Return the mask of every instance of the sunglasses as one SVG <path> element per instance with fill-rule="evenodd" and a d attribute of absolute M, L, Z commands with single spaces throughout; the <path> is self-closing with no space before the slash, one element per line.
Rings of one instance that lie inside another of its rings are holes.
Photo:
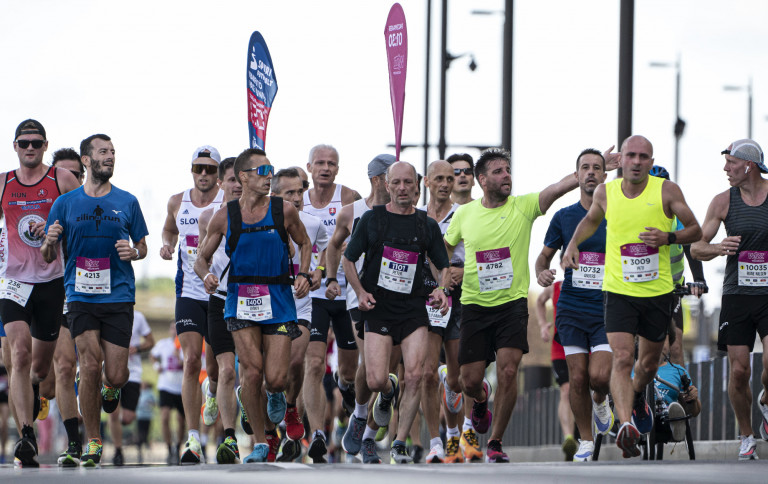
<path fill-rule="evenodd" d="M 192 164 L 192 170 L 191 168 L 192 173 L 196 174 L 200 174 L 204 173 L 210 175 L 218 173 L 218 168 L 216 165 L 200 164 Z"/>
<path fill-rule="evenodd" d="M 241 170 L 244 172 L 250 172 L 255 171 L 257 175 L 263 176 L 267 176 L 274 173 L 274 166 L 264 164 L 266 165 L 261 165 L 257 167 Z"/>
<path fill-rule="evenodd" d="M 473 170 L 470 166 L 465 168 L 454 168 L 454 175 L 457 176 L 461 175 L 463 171 L 463 173 L 468 176 L 473 176 Z"/>
<path fill-rule="evenodd" d="M 20 148 L 25 149 L 27 149 L 30 145 L 31 144 L 34 150 L 35 149 L 40 149 L 43 145 L 45 142 L 45 140 L 41 140 L 35 139 L 37 140 L 17 140 L 16 142 Z"/>

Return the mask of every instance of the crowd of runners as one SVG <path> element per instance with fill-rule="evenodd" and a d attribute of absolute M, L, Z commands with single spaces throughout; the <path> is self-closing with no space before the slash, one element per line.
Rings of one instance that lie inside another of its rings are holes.
<path fill-rule="evenodd" d="M 704 280 L 699 261 L 727 256 L 718 345 L 729 357 L 729 395 L 742 436 L 738 459 L 757 459 L 752 428 L 749 355 L 757 335 L 768 345 L 768 183 L 762 149 L 752 140 L 737 140 L 722 152 L 730 188 L 714 198 L 700 226 L 679 188 L 654 161 L 652 143 L 642 136 L 629 136 L 617 152 L 586 149 L 576 156 L 575 168 L 538 192 L 512 196 L 510 155 L 502 150 L 486 149 L 477 160 L 463 153 L 430 163 L 422 180 L 429 202 L 418 208 L 422 179 L 413 165 L 380 153 L 367 164 L 370 192 L 365 199 L 354 189 L 336 183 L 341 155 L 330 144 L 311 147 L 306 167 L 274 166 L 264 151 L 253 148 L 223 160 L 215 147 L 202 145 L 191 156 L 192 187 L 169 198 L 160 242 L 150 250 L 177 265 L 175 318 L 170 338 L 156 342 L 135 306 L 135 280 L 131 262 L 148 257 L 147 228 L 138 199 L 109 182 L 116 168 L 114 142 L 105 134 L 90 135 L 75 149 L 58 150 L 46 164 L 47 136 L 42 123 L 28 118 L 17 127 L 13 141 L 19 167 L 0 175 L 3 228 L 0 238 L 0 316 L 10 407 L 20 437 L 12 451 L 21 467 L 38 466 L 38 447 L 34 423 L 54 397 L 69 441 L 57 461 L 60 466 L 96 466 L 102 461 L 101 412 L 109 413 L 116 464 L 123 464 L 121 424 L 151 419 L 144 414 L 139 354 L 151 350 L 160 372 L 158 391 L 170 464 L 205 463 L 206 428 L 219 424 L 222 433 L 207 461 L 222 464 L 306 460 L 324 464 L 334 444 L 366 464 L 381 463 L 376 441 L 389 436 L 391 463 L 510 462 L 502 443 L 517 400 L 519 368 L 528 346 L 530 268 L 528 259 L 532 226 L 562 196 L 578 188 L 580 201 L 553 214 L 534 269 L 536 282 L 546 289 L 556 283 L 555 339 L 562 347 L 557 382 L 568 383 L 560 413 L 563 430 L 573 461 L 592 461 L 595 437 L 617 427 L 616 442 L 624 457 L 639 456 L 639 439 L 653 427 L 653 414 L 645 399 L 645 389 L 659 371 L 672 381 L 684 378 L 680 300 L 674 285 L 684 285 L 684 255 L 691 255 L 692 293 L 700 297 Z M 695 385 L 684 391 L 665 390 L 670 414 L 700 412 Z M 334 440 L 328 427 L 327 395 L 339 390 L 344 413 Z M 768 438 L 768 402 L 764 388 L 756 400 L 762 412 L 761 437 Z M 180 412 L 178 444 L 177 449 L 168 424 L 171 408 Z M 422 415 L 430 441 L 408 449 L 407 440 L 419 441 Z M 329 344 L 336 356 L 336 371 L 326 374 Z M 768 356 L 763 357 L 762 384 L 768 387 Z M 712 243 L 722 222 L 728 237 Z M 490 364 L 495 362 L 494 387 L 486 376 Z M 551 338 L 550 325 L 542 320 L 542 336 Z M 621 175 L 607 182 L 607 173 L 620 167 Z M 559 250 L 563 279 L 553 260 Z M 248 438 L 238 440 L 238 421 Z M 471 198 L 476 183 L 483 197 Z M 483 450 L 479 434 L 489 434 Z"/>

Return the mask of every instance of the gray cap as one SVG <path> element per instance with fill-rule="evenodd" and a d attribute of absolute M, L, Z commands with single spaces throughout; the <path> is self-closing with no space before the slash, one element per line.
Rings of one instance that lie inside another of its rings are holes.
<path fill-rule="evenodd" d="M 368 177 L 372 178 L 380 175 L 386 173 L 388 167 L 395 163 L 396 160 L 394 156 L 389 154 L 380 154 L 375 157 L 368 165 Z"/>
<path fill-rule="evenodd" d="M 768 173 L 768 169 L 764 162 L 764 154 L 759 144 L 753 140 L 749 139 L 740 139 L 732 143 L 729 149 L 723 150 L 720 154 L 728 154 L 736 158 L 746 161 L 754 162 L 762 173 Z"/>
<path fill-rule="evenodd" d="M 221 162 L 221 158 L 219 153 L 217 149 L 212 146 L 208 145 L 204 145 L 195 149 L 193 153 L 192 160 L 193 161 L 200 157 L 208 157 L 219 163 Z"/>

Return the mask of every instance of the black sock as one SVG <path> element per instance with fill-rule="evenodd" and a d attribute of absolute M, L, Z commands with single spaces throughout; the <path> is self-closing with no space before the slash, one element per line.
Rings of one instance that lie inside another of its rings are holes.
<path fill-rule="evenodd" d="M 32 421 L 36 420 L 40 409 L 39 383 L 37 384 L 32 384 L 33 394 L 33 410 Z"/>
<path fill-rule="evenodd" d="M 28 438 L 34 441 L 36 441 L 36 439 L 33 427 L 30 425 L 23 425 L 22 430 L 22 437 L 24 438 Z"/>
<path fill-rule="evenodd" d="M 276 438 L 277 434 L 277 430 L 275 429 L 271 429 L 273 430 L 266 430 L 265 433 L 266 435 L 275 436 Z"/>
<path fill-rule="evenodd" d="M 296 404 L 287 403 L 287 408 L 295 408 L 296 406 Z"/>
<path fill-rule="evenodd" d="M 235 432 L 234 428 L 226 428 L 228 429 L 224 429 L 225 438 L 228 437 L 235 439 Z"/>
<path fill-rule="evenodd" d="M 67 434 L 68 442 L 81 442 L 79 434 L 79 427 L 78 420 L 76 417 L 68 419 L 63 422 Z"/>

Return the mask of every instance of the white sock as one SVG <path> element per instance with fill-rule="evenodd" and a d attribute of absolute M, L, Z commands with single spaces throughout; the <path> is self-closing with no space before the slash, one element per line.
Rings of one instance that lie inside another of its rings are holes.
<path fill-rule="evenodd" d="M 439 436 L 430 440 L 430 449 L 435 447 L 439 445 L 442 449 L 442 441 Z"/>
<path fill-rule="evenodd" d="M 355 409 L 353 413 L 354 417 L 366 419 L 368 415 L 368 410 L 367 403 L 365 404 L 360 404 L 356 402 L 355 403 Z"/>
<path fill-rule="evenodd" d="M 188 434 L 188 438 L 193 438 L 193 437 L 198 441 L 200 441 L 200 437 L 199 432 L 198 430 L 189 430 Z"/>
<path fill-rule="evenodd" d="M 458 426 L 456 427 L 448 428 L 446 432 L 447 437 L 450 438 L 454 437 L 458 437 L 460 436 L 460 432 L 459 431 Z"/>
<path fill-rule="evenodd" d="M 465 417 L 462 431 L 465 431 L 470 429 L 474 430 L 474 428 L 472 422 L 470 418 Z"/>
<path fill-rule="evenodd" d="M 314 434 L 313 433 L 313 438 L 318 435 L 322 436 L 323 440 L 325 440 L 327 443 L 327 438 L 323 430 L 316 430 Z"/>
<path fill-rule="evenodd" d="M 216 397 L 216 393 L 213 392 L 212 393 L 210 383 L 209 385 L 206 392 L 208 397 L 214 398 Z"/>
<path fill-rule="evenodd" d="M 362 440 L 371 439 L 375 439 L 376 433 L 377 435 L 377 430 L 372 429 L 371 427 L 366 425 Z"/>

